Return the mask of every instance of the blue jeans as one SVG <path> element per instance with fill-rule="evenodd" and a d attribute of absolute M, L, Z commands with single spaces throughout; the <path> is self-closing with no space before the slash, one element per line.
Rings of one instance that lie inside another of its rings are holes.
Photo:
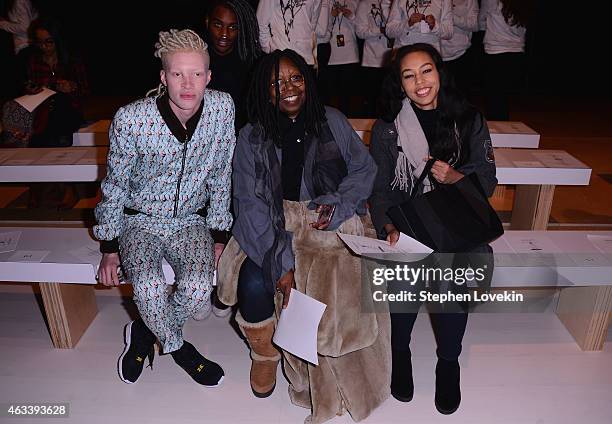
<path fill-rule="evenodd" d="M 271 317 L 274 313 L 274 291 L 266 287 L 262 269 L 250 259 L 247 256 L 241 267 L 239 275 L 237 291 L 238 305 L 240 313 L 245 321 L 252 323 L 260 322 Z"/>

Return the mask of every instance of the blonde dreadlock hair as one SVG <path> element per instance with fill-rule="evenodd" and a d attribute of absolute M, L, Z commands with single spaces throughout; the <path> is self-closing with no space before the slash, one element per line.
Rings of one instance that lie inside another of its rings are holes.
<path fill-rule="evenodd" d="M 181 30 L 174 29 L 159 32 L 159 40 L 155 45 L 155 51 L 154 56 L 160 58 L 164 67 L 166 55 L 179 51 L 192 51 L 201 52 L 209 59 L 207 50 L 208 46 L 196 32 L 188 29 Z M 146 96 L 152 95 L 160 95 L 166 92 L 166 88 L 161 82 L 158 87 L 147 92 Z"/>

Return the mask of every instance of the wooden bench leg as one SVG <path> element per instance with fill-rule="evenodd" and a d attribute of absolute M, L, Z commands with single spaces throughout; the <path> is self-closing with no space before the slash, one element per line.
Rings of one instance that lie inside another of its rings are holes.
<path fill-rule="evenodd" d="M 515 193 L 510 230 L 546 230 L 548 223 L 554 195 L 555 185 L 517 185 Z"/>
<path fill-rule="evenodd" d="M 88 285 L 55 283 L 40 283 L 40 289 L 54 347 L 59 348 L 74 348 L 97 314 L 97 308 L 93 286 Z"/>
<path fill-rule="evenodd" d="M 492 195 L 491 194 L 491 198 L 499 199 L 501 202 L 505 196 L 508 191 L 507 186 L 503 185 L 497 185 Z"/>
<path fill-rule="evenodd" d="M 576 287 L 566 288 L 561 290 L 556 311 L 558 317 L 575 339 L 582 350 L 589 351 L 602 350 L 609 327 L 612 310 L 612 286 L 594 286 L 592 287 Z"/>

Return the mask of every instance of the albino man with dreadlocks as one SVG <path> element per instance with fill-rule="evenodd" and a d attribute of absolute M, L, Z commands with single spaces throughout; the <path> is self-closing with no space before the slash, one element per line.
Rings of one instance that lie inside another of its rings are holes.
<path fill-rule="evenodd" d="M 175 361 L 197 382 L 206 386 L 219 386 L 225 374 L 220 366 L 202 356 L 193 345 L 183 339 L 183 325 L 187 319 L 209 301 L 215 263 L 213 242 L 209 230 L 229 230 L 232 223 L 230 206 L 231 162 L 235 144 L 234 107 L 230 95 L 206 88 L 211 76 L 207 46 L 197 34 L 189 30 L 161 32 L 155 55 L 162 60 L 161 83 L 156 96 L 144 98 L 119 109 L 109 131 L 111 143 L 108 157 L 107 174 L 101 185 L 103 197 L 95 211 L 97 222 L 93 232 L 101 242 L 102 259 L 99 269 L 99 280 L 106 285 L 119 285 L 118 270 L 120 263 L 134 290 L 134 300 L 142 317 L 125 326 L 125 348 L 118 361 L 118 373 L 125 383 L 135 383 L 143 370 L 144 358 L 148 356 L 152 366 L 154 342 L 159 339 L 163 354 L 170 353 Z M 166 259 L 175 272 L 175 291 L 169 295 L 162 267 L 162 259 Z"/>

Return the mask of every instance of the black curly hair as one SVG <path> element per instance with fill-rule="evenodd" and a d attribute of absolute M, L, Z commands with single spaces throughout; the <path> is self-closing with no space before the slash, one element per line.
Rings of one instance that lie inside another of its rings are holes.
<path fill-rule="evenodd" d="M 385 122 L 393 122 L 402 108 L 402 103 L 406 96 L 401 84 L 401 63 L 403 58 L 412 53 L 421 52 L 428 54 L 431 58 L 439 74 L 440 84 L 437 101 L 437 109 L 440 116 L 437 124 L 435 140 L 429 142 L 432 156 L 436 158 L 447 162 L 457 153 L 461 153 L 458 163 L 460 164 L 469 157 L 469 143 L 465 143 L 472 129 L 476 110 L 455 87 L 454 81 L 445 66 L 440 54 L 432 45 L 424 43 L 416 43 L 399 48 L 394 56 L 390 69 L 384 80 L 378 102 L 379 115 Z M 457 130 L 460 139 L 457 139 Z"/>

